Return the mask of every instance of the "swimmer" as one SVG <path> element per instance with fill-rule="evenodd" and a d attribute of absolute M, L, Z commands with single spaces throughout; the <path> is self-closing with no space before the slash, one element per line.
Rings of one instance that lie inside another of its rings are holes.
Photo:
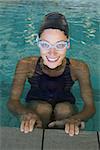
<path fill-rule="evenodd" d="M 24 58 L 18 61 L 13 82 L 11 93 L 9 100 L 7 104 L 10 111 L 18 117 L 19 117 L 21 122 L 20 127 L 20 131 L 26 133 L 32 132 L 34 128 L 63 128 L 67 134 L 71 136 L 78 135 L 81 128 L 88 119 L 92 117 L 95 112 L 95 107 L 93 99 L 93 94 L 91 85 L 89 69 L 86 63 L 82 61 L 76 59 L 70 58 L 70 60 L 67 56 L 67 51 L 70 47 L 69 29 L 67 20 L 64 15 L 57 12 L 53 12 L 46 15 L 45 16 L 38 33 L 38 36 L 36 40 L 38 46 L 40 50 L 40 56 L 32 56 Z M 75 104 L 76 100 L 74 96 L 71 91 L 72 87 L 77 80 L 80 87 L 81 97 L 83 101 L 83 107 L 81 111 L 77 111 L 76 105 Z M 25 100 L 25 104 L 21 104 L 21 96 L 27 79 L 30 84 L 30 88 L 26 95 Z"/>

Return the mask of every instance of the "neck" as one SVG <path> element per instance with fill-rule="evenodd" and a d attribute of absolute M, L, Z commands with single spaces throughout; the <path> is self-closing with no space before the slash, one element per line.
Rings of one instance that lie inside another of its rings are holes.
<path fill-rule="evenodd" d="M 43 60 L 41 57 L 40 64 L 41 68 L 44 73 L 52 77 L 56 77 L 59 76 L 64 72 L 66 64 L 66 58 L 64 58 L 61 65 L 56 67 L 57 68 L 52 69 L 47 66 L 43 64 Z"/>

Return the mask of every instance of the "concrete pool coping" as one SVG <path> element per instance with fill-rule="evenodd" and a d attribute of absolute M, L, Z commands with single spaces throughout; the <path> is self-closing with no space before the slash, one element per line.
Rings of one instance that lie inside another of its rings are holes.
<path fill-rule="evenodd" d="M 79 135 L 71 137 L 67 135 L 64 131 L 65 130 L 55 129 L 44 129 L 46 130 L 40 129 L 34 129 L 34 131 L 30 133 L 26 134 L 20 132 L 18 128 L 12 127 L 0 127 L 0 149 L 3 150 L 40 150 L 67 150 L 65 149 L 72 150 L 98 150 L 100 149 L 99 145 L 100 146 L 99 140 L 100 132 L 92 131 L 81 131 Z"/>

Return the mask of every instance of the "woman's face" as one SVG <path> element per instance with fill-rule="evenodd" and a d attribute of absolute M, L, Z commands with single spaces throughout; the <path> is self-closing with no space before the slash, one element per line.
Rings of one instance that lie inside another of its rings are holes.
<path fill-rule="evenodd" d="M 64 32 L 58 29 L 45 29 L 41 35 L 40 39 L 41 41 L 45 41 L 49 43 L 51 46 L 49 49 L 44 49 L 43 47 L 41 48 L 40 46 L 40 53 L 43 60 L 43 63 L 50 68 L 53 69 L 60 65 L 61 65 L 63 60 L 66 55 L 66 47 L 65 47 L 61 50 L 57 50 L 54 46 L 56 43 L 62 41 L 66 41 L 67 39 L 67 38 L 64 33 Z"/>

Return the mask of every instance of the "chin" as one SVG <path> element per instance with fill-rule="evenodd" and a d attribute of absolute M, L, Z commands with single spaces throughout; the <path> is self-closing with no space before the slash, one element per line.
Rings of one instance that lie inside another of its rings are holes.
<path fill-rule="evenodd" d="M 57 62 L 53 63 L 49 63 L 51 62 L 47 63 L 49 62 L 45 63 L 46 66 L 51 69 L 54 69 L 61 65 L 62 64 Z"/>
<path fill-rule="evenodd" d="M 47 67 L 51 69 L 54 69 L 58 66 L 55 66 L 47 65 Z"/>

